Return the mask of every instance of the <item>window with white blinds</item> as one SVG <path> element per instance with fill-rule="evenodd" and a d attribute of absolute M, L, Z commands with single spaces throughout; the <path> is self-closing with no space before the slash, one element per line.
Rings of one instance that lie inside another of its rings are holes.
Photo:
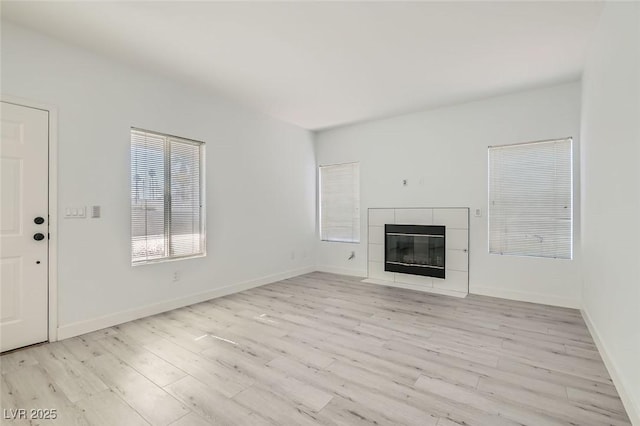
<path fill-rule="evenodd" d="M 325 241 L 346 242 L 356 243 L 360 241 L 360 188 L 359 163 L 349 163 L 319 167 L 320 219 L 320 238 Z"/>
<path fill-rule="evenodd" d="M 489 252 L 495 254 L 515 255 L 567 259 L 572 259 L 573 229 L 573 207 L 572 190 L 573 184 L 572 161 L 572 139 L 563 139 L 493 147 L 489 147 Z"/>
<path fill-rule="evenodd" d="M 204 143 L 137 129 L 131 129 L 131 243 L 132 265 L 170 259 L 205 255 L 204 213 L 202 187 Z"/>

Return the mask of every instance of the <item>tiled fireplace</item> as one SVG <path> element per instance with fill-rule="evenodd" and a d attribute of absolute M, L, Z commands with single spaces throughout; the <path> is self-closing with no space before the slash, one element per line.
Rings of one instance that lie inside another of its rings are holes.
<path fill-rule="evenodd" d="M 468 246 L 469 208 L 373 208 L 368 210 L 368 277 L 365 281 L 375 283 L 463 297 L 468 294 Z"/>

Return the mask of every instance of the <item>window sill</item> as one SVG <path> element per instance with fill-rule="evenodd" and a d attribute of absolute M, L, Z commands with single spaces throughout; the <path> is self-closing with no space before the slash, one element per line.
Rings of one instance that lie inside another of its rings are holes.
<path fill-rule="evenodd" d="M 132 262 L 130 266 L 134 267 L 153 264 L 164 263 L 179 261 L 183 260 L 192 259 L 202 258 L 206 257 L 206 252 L 200 254 L 184 256 L 176 257 L 168 257 L 156 259 L 142 261 Z"/>
<path fill-rule="evenodd" d="M 489 252 L 488 254 L 491 256 L 507 257 L 511 257 L 531 259 L 555 260 L 564 261 L 571 261 L 575 258 L 573 256 L 569 258 L 561 257 L 552 257 L 533 255 L 515 254 L 505 253 Z"/>

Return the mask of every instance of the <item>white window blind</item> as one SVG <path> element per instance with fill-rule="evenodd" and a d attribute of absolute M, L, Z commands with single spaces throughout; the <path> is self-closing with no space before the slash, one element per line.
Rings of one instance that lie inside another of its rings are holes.
<path fill-rule="evenodd" d="M 131 129 L 131 236 L 132 264 L 137 264 L 166 259 L 205 255 L 204 213 L 202 196 L 203 160 L 203 143 L 147 131 Z"/>
<path fill-rule="evenodd" d="M 319 167 L 320 195 L 320 229 L 321 239 L 326 241 L 347 242 L 360 242 L 360 188 L 359 163 L 348 163 L 335 165 L 323 166 Z"/>
<path fill-rule="evenodd" d="M 491 147 L 489 149 L 489 253 L 567 259 L 572 259 L 572 224 L 573 206 L 572 201 L 572 139 L 557 140 Z"/>

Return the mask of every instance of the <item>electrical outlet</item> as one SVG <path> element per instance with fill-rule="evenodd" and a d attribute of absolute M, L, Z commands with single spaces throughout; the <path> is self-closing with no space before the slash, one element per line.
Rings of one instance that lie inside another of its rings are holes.
<path fill-rule="evenodd" d="M 180 281 L 181 277 L 181 275 L 179 271 L 174 271 L 173 276 L 173 282 L 177 282 Z"/>

